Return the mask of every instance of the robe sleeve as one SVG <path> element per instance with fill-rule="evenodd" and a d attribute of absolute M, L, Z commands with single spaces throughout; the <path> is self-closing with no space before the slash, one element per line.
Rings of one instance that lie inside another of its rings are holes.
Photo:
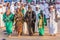
<path fill-rule="evenodd" d="M 40 13 L 38 15 L 38 28 L 39 26 L 39 25 Z"/>
<path fill-rule="evenodd" d="M 32 18 L 35 23 L 36 21 L 36 14 L 33 10 L 33 18 Z"/>
<path fill-rule="evenodd" d="M 47 20 L 45 14 L 44 16 L 44 23 L 45 27 L 47 24 Z"/>
<path fill-rule="evenodd" d="M 14 22 L 14 14 L 11 13 L 10 18 L 11 21 Z"/>
<path fill-rule="evenodd" d="M 6 13 L 4 13 L 3 16 L 3 20 L 4 22 L 8 21 L 8 19 L 6 15 Z"/>
<path fill-rule="evenodd" d="M 5 14 L 4 12 L 3 17 L 3 21 L 5 22 L 6 21 Z"/>
<path fill-rule="evenodd" d="M 28 17 L 28 13 L 27 15 L 28 11 L 27 11 L 24 17 L 24 21 L 27 21 Z"/>

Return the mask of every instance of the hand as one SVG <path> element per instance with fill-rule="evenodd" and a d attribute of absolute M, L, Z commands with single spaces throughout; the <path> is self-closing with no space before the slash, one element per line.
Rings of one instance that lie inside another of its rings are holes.
<path fill-rule="evenodd" d="M 59 20 L 55 19 L 56 22 L 59 22 L 57 21 Z"/>

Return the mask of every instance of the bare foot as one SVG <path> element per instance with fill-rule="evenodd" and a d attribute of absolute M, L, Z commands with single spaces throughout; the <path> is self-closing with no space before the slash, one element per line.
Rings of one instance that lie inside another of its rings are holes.
<path fill-rule="evenodd" d="M 56 34 L 53 35 L 56 36 Z"/>
<path fill-rule="evenodd" d="M 11 38 L 13 36 L 10 35 L 7 37 Z"/>
<path fill-rule="evenodd" d="M 50 36 L 53 36 L 51 33 Z"/>

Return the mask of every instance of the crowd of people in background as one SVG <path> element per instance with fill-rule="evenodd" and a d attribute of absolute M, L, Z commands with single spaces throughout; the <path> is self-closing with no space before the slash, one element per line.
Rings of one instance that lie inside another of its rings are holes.
<path fill-rule="evenodd" d="M 29 34 L 31 37 L 34 33 L 38 32 L 40 36 L 44 36 L 45 32 L 44 28 L 46 27 L 44 26 L 47 26 L 49 30 L 50 36 L 55 36 L 57 33 L 58 28 L 57 30 L 58 25 L 57 24 L 58 20 L 56 19 L 58 19 L 58 15 L 59 13 L 56 9 L 55 4 L 51 3 L 53 4 L 47 4 L 44 0 L 41 4 L 39 3 L 36 4 L 33 0 L 31 3 L 31 0 L 29 1 L 22 3 L 24 2 L 14 2 L 10 3 L 8 2 L 1 4 L 0 5 L 0 27 L 5 27 L 6 29 L 6 31 L 9 37 L 11 37 L 12 32 L 13 32 L 15 30 L 19 37 L 20 36 L 23 34 Z M 13 26 L 14 28 L 14 30 L 13 30 Z"/>

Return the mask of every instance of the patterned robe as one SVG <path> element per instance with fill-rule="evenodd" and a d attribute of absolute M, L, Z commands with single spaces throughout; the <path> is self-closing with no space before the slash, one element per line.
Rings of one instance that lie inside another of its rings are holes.
<path fill-rule="evenodd" d="M 34 11 L 28 12 L 30 11 L 27 11 L 25 16 L 25 20 L 27 23 L 28 27 L 29 35 L 33 35 L 31 34 L 35 32 L 35 25 L 36 19 L 36 15 Z"/>
<path fill-rule="evenodd" d="M 43 36 L 44 34 L 44 27 L 47 23 L 45 15 L 43 16 L 45 17 L 41 17 L 40 13 L 39 15 L 38 13 L 39 20 L 38 27 L 39 35 Z"/>
<path fill-rule="evenodd" d="M 6 30 L 9 35 L 12 33 L 13 29 L 13 27 L 14 17 L 15 16 L 11 13 L 8 17 L 5 12 L 3 15 L 3 20 L 5 24 Z"/>
<path fill-rule="evenodd" d="M 22 33 L 23 21 L 23 15 L 20 11 L 20 13 L 17 14 L 16 12 L 15 17 L 14 20 L 15 18 L 15 29 L 17 32 L 21 34 Z"/>

